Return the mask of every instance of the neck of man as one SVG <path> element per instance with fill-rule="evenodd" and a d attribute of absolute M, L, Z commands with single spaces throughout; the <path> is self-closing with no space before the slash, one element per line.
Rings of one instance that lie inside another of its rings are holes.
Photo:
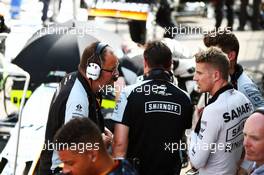
<path fill-rule="evenodd" d="M 94 80 L 88 80 L 87 78 L 87 81 L 93 93 L 96 94 L 99 90 L 100 92 L 101 87 L 102 86 L 98 85 L 98 81 Z"/>
<path fill-rule="evenodd" d="M 237 63 L 236 62 L 230 61 L 230 65 L 229 74 L 232 75 L 235 73 L 235 67 Z"/>
<path fill-rule="evenodd" d="M 217 81 L 216 80 L 215 84 L 210 92 L 210 95 L 213 96 L 214 96 L 215 93 L 223 87 L 227 85 L 229 83 L 225 80 L 222 79 Z"/>
<path fill-rule="evenodd" d="M 111 156 L 106 153 L 106 155 L 104 156 L 102 155 L 98 157 L 100 157 L 98 161 L 97 162 L 96 167 L 97 165 L 96 169 L 98 170 L 97 175 L 105 175 L 112 171 L 115 165 L 115 163 L 113 159 L 112 158 Z"/>
<path fill-rule="evenodd" d="M 256 166 L 257 168 L 263 165 L 264 165 L 264 160 L 262 161 L 258 161 L 256 162 Z"/>
<path fill-rule="evenodd" d="M 147 66 L 145 67 L 144 68 L 144 74 L 146 74 L 150 72 L 151 70 L 156 69 L 164 69 L 165 71 L 169 71 L 172 69 L 170 67 L 166 68 L 162 67 L 154 67 L 152 68 L 148 66 Z"/>

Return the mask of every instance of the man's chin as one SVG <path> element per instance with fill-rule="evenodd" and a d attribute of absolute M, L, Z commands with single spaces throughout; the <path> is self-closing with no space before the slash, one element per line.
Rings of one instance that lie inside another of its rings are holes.
<path fill-rule="evenodd" d="M 199 87 L 197 91 L 200 93 L 204 93 L 205 91 L 200 88 Z"/>
<path fill-rule="evenodd" d="M 250 161 L 254 161 L 254 157 L 253 159 L 252 155 L 246 153 L 245 155 L 245 159 Z"/>

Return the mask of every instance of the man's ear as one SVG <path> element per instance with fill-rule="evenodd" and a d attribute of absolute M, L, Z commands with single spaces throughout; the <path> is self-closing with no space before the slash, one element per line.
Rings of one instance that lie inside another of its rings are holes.
<path fill-rule="evenodd" d="M 144 74 L 148 73 L 151 69 L 151 67 L 150 67 L 148 59 L 147 60 L 144 56 Z"/>
<path fill-rule="evenodd" d="M 146 68 L 148 63 L 147 64 L 147 60 L 144 56 L 143 65 L 144 63 L 144 68 Z"/>
<path fill-rule="evenodd" d="M 214 79 L 216 81 L 220 79 L 221 78 L 221 74 L 219 70 L 215 70 L 213 73 Z"/>
<path fill-rule="evenodd" d="M 95 163 L 97 161 L 99 154 L 98 150 L 92 150 L 94 149 L 87 151 L 86 153 L 89 158 L 91 162 Z"/>
<path fill-rule="evenodd" d="M 235 51 L 230 51 L 227 55 L 230 61 L 235 61 L 236 59 L 237 54 L 236 53 Z"/>

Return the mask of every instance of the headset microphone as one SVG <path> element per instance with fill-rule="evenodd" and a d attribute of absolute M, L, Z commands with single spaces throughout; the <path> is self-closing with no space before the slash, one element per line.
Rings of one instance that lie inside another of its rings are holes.
<path fill-rule="evenodd" d="M 117 67 L 116 69 L 113 73 L 112 71 L 112 79 L 113 81 L 117 81 L 117 80 L 119 76 L 119 72 Z"/>
<path fill-rule="evenodd" d="M 118 81 L 117 80 L 119 76 L 118 74 L 114 74 L 112 77 L 113 82 L 114 81 Z"/>

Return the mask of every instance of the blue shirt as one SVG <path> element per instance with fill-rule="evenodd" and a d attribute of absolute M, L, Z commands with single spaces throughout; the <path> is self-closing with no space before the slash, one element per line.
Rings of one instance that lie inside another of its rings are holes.
<path fill-rule="evenodd" d="M 255 161 L 253 167 L 254 171 L 250 174 L 253 175 L 264 175 L 264 164 L 260 166 L 257 168 L 256 167 L 256 163 Z"/>

